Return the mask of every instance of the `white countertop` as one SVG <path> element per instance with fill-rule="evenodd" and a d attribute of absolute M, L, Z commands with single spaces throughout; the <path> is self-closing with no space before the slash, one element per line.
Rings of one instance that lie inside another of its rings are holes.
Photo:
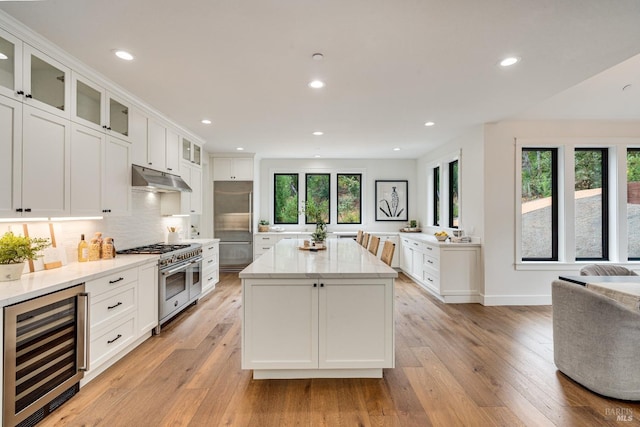
<path fill-rule="evenodd" d="M 23 274 L 22 278 L 16 281 L 0 282 L 0 306 L 6 306 L 70 287 L 95 278 L 145 264 L 157 262 L 158 255 L 119 255 L 112 259 L 102 260 L 83 263 L 73 262 L 65 266 L 55 269 Z"/>
<path fill-rule="evenodd" d="M 304 241 L 299 239 L 284 239 L 240 272 L 239 278 L 393 278 L 397 277 L 397 272 L 382 262 L 353 240 L 349 239 L 327 239 L 327 249 L 314 252 L 298 249 Z"/>
<path fill-rule="evenodd" d="M 220 242 L 220 238 L 198 238 L 196 239 L 185 239 L 180 241 L 180 243 L 194 243 L 205 244 L 213 242 Z"/>
<path fill-rule="evenodd" d="M 465 243 L 453 243 L 448 240 L 444 242 L 438 241 L 433 235 L 424 233 L 398 232 L 399 236 L 423 242 L 442 247 L 476 247 L 481 246 L 480 243 L 475 242 Z"/>

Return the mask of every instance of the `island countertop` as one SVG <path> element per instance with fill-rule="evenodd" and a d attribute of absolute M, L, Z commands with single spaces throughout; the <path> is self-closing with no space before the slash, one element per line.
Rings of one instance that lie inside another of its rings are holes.
<path fill-rule="evenodd" d="M 312 251 L 299 249 L 303 244 L 303 240 L 293 239 L 284 239 L 240 272 L 239 277 L 243 279 L 252 278 L 375 278 L 396 278 L 398 274 L 394 269 L 383 263 L 375 256 L 351 239 L 327 239 L 327 250 Z"/>

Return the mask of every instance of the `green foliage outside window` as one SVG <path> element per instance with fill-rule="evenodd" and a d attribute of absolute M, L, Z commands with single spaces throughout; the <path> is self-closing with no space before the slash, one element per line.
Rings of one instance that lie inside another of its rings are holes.
<path fill-rule="evenodd" d="M 307 203 L 312 202 L 316 205 L 322 207 L 322 209 L 318 214 L 321 219 L 324 223 L 329 223 L 330 178 L 330 174 L 306 174 L 306 199 Z M 311 217 L 308 212 L 305 216 L 306 222 L 308 224 L 316 223 L 315 217 Z"/>
<path fill-rule="evenodd" d="M 361 223 L 361 174 L 337 174 L 337 222 L 340 224 L 357 224 Z"/>
<path fill-rule="evenodd" d="M 552 183 L 552 150 L 536 149 L 523 149 L 522 154 L 522 202 L 534 200 L 547 197 L 551 197 L 553 188 Z"/>
<path fill-rule="evenodd" d="M 274 224 L 298 224 L 299 199 L 298 186 L 298 174 L 275 174 L 274 183 Z"/>

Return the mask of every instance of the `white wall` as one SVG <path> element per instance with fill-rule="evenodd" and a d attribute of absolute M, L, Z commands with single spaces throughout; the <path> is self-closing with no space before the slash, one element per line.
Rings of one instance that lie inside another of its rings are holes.
<path fill-rule="evenodd" d="M 420 210 L 418 194 L 425 191 L 416 180 L 416 159 L 395 160 L 351 159 L 261 159 L 259 170 L 259 177 L 254 188 L 260 192 L 256 218 L 272 220 L 272 199 L 270 195 L 274 172 L 289 172 L 293 173 L 318 172 L 362 173 L 362 224 L 356 225 L 335 224 L 334 220 L 328 227 L 329 231 L 354 231 L 360 229 L 368 231 L 397 231 L 406 225 L 406 221 L 375 221 L 375 180 L 408 180 L 408 219 L 418 218 Z M 284 227 L 293 230 L 307 229 L 311 232 L 313 225 L 304 226 L 293 225 Z"/>
<path fill-rule="evenodd" d="M 640 122 L 557 121 L 512 121 L 486 125 L 484 136 L 484 187 L 483 191 L 485 211 L 483 247 L 485 276 L 484 303 L 488 305 L 513 304 L 551 304 L 550 289 L 551 281 L 562 274 L 578 274 L 581 264 L 533 267 L 527 270 L 515 268 L 515 245 L 516 241 L 515 228 L 516 207 L 515 196 L 515 139 L 534 138 L 582 138 L 586 141 L 590 138 L 607 138 L 640 137 Z"/>

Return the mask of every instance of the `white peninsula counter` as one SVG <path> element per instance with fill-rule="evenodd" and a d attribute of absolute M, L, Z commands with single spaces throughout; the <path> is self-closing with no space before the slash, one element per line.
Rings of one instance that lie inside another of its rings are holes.
<path fill-rule="evenodd" d="M 254 369 L 254 379 L 281 378 L 352 378 L 361 377 L 382 378 L 382 368 L 394 368 L 394 283 L 397 273 L 351 239 L 333 239 L 327 241 L 328 249 L 315 252 L 299 249 L 303 240 L 285 239 L 278 243 L 241 272 L 243 313 L 242 336 L 242 369 Z"/>

